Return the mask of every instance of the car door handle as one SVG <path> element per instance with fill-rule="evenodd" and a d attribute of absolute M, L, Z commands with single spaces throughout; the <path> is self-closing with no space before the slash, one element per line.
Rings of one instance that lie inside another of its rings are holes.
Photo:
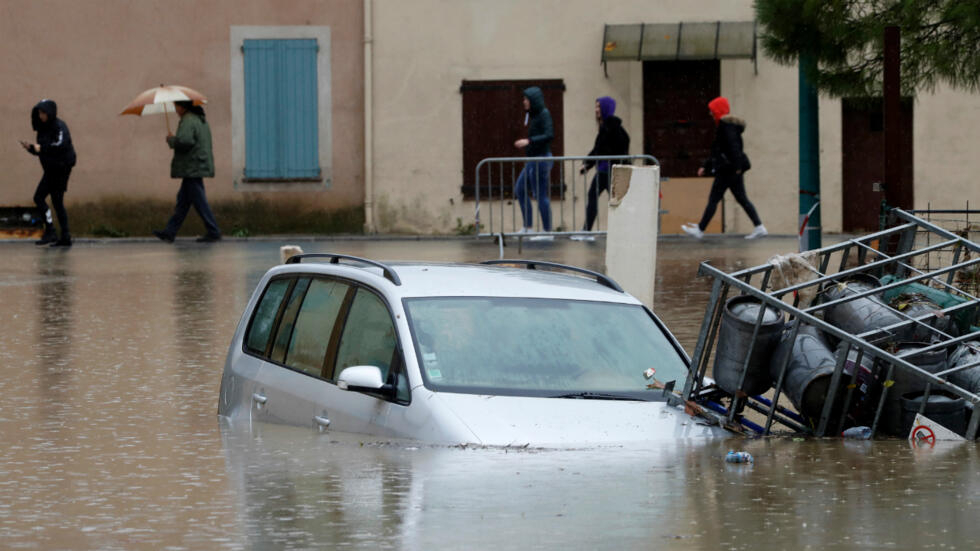
<path fill-rule="evenodd" d="M 267 397 L 258 393 L 254 393 L 252 396 L 252 400 L 259 405 L 264 405 L 267 401 Z"/>
<path fill-rule="evenodd" d="M 313 419 L 317 425 L 323 428 L 328 428 L 331 422 L 328 417 L 322 416 L 314 416 Z"/>

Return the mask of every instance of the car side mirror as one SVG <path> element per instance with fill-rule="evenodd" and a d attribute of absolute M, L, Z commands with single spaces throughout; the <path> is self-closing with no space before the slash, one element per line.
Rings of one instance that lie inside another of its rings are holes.
<path fill-rule="evenodd" d="M 348 367 L 342 370 L 337 379 L 337 387 L 343 390 L 362 392 L 377 393 L 385 395 L 393 394 L 394 388 L 390 385 L 385 384 L 382 378 L 380 368 L 369 365 L 361 365 Z"/>

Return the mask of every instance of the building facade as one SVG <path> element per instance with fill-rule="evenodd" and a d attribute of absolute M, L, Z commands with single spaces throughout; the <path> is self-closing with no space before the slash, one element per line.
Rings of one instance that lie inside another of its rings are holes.
<path fill-rule="evenodd" d="M 671 212 L 671 225 L 664 219 L 663 233 L 679 233 L 679 222 L 698 220 L 710 183 L 696 177 L 696 167 L 705 154 L 713 129 L 706 104 L 716 93 L 728 97 L 734 114 L 748 122 L 743 141 L 753 167 L 746 175 L 746 189 L 771 233 L 796 234 L 799 229 L 798 70 L 776 64 L 757 49 L 739 47 L 754 21 L 753 1 L 624 1 L 599 4 L 587 0 L 483 1 L 416 0 L 409 2 L 375 0 L 372 21 L 373 139 L 373 196 L 368 217 L 378 231 L 445 232 L 474 217 L 474 206 L 466 192 L 471 166 L 469 150 L 474 148 L 467 121 L 472 120 L 469 91 L 482 84 L 515 83 L 507 101 L 495 96 L 480 108 L 512 123 L 520 100 L 517 83 L 560 83 L 560 105 L 549 106 L 561 123 L 561 151 L 568 156 L 588 153 L 596 133 L 592 104 L 598 96 L 613 96 L 618 102 L 617 112 L 631 136 L 631 154 L 652 154 L 662 162 L 664 207 Z M 980 161 L 971 151 L 980 136 L 980 106 L 975 94 L 939 88 L 906 102 L 904 128 L 905 178 L 914 188 L 915 208 L 960 208 L 980 202 L 980 189 L 972 182 Z M 877 101 L 820 98 L 821 221 L 825 232 L 861 231 L 875 225 L 881 195 L 872 185 L 882 179 L 882 120 Z M 726 232 L 747 233 L 752 224 L 729 195 L 722 214 Z M 511 145 L 515 137 L 488 128 L 481 134 L 501 152 L 520 155 Z"/>
<path fill-rule="evenodd" d="M 599 4 L 583 0 L 323 0 L 175 1 L 161 7 L 148 2 L 41 0 L 1 5 L 0 40 L 7 54 L 0 59 L 0 123 L 9 142 L 0 149 L 4 177 L 0 205 L 28 205 L 41 169 L 19 146 L 17 139 L 32 139 L 29 111 L 40 98 L 53 98 L 72 132 L 79 158 L 66 197 L 69 206 L 110 201 L 171 201 L 178 186 L 169 176 L 170 152 L 163 139 L 174 118 L 117 116 L 135 95 L 160 83 L 184 84 L 208 95 L 207 113 L 213 136 L 217 176 L 207 184 L 212 201 L 256 200 L 318 210 L 363 209 L 365 230 L 386 233 L 451 233 L 474 221 L 474 166 L 481 157 L 522 155 L 512 144 L 522 131 L 521 88 L 541 85 L 556 123 L 555 154 L 582 155 L 590 150 L 597 130 L 592 107 L 597 96 L 612 96 L 631 139 L 631 153 L 658 157 L 663 178 L 664 233 L 679 233 L 679 223 L 698 219 L 711 181 L 695 176 L 714 130 L 705 103 L 719 93 L 729 98 L 734 113 L 748 122 L 743 141 L 754 166 L 746 176 L 747 190 L 771 233 L 794 234 L 798 231 L 798 74 L 796 68 L 777 65 L 757 49 L 752 1 L 623 0 Z M 980 105 L 974 94 L 940 87 L 905 102 L 905 178 L 914 189 L 915 208 L 962 208 L 980 201 L 973 177 L 980 165 L 972 150 L 980 137 Z M 859 231 L 872 224 L 880 196 L 872 184 L 881 180 L 881 116 L 875 100 L 820 98 L 821 213 L 824 231 Z M 745 234 L 751 223 L 734 201 L 727 200 L 714 229 Z"/>
<path fill-rule="evenodd" d="M 209 199 L 220 202 L 247 198 L 292 203 L 326 211 L 363 205 L 364 146 L 363 141 L 363 4 L 345 0 L 249 0 L 177 1 L 159 5 L 149 2 L 43 0 L 36 2 L 4 2 L 0 8 L 0 38 L 5 54 L 1 59 L 0 120 L 10 145 L 0 147 L 0 160 L 5 180 L 0 189 L 0 205 L 28 205 L 41 172 L 36 160 L 17 147 L 17 139 L 33 140 L 29 114 L 34 104 L 42 98 L 53 99 L 71 131 L 78 158 L 66 197 L 67 206 L 113 201 L 120 205 L 149 200 L 172 201 L 180 181 L 170 179 L 171 152 L 163 139 L 179 122 L 174 114 L 137 117 L 117 115 L 139 93 L 160 84 L 181 84 L 202 92 L 209 99 L 205 109 L 213 137 L 216 177 L 206 182 Z"/>

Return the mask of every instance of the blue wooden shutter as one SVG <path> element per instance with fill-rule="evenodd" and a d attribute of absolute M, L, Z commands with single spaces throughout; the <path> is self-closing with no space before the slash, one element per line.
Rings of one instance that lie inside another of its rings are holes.
<path fill-rule="evenodd" d="M 245 177 L 257 179 L 294 179 L 320 177 L 318 152 L 317 55 L 318 46 L 315 39 L 249 39 L 244 41 L 246 162 Z"/>

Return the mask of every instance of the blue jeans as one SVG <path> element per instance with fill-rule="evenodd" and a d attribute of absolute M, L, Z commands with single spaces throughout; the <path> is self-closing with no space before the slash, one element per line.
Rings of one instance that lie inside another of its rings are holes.
<path fill-rule="evenodd" d="M 550 173 L 553 163 L 550 159 L 541 161 L 528 161 L 518 177 L 514 187 L 514 195 L 518 202 L 522 213 L 524 228 L 533 228 L 533 211 L 531 203 L 531 196 L 537 199 L 543 231 L 551 231 L 550 189 Z M 552 157 L 550 153 L 545 157 Z"/>
<path fill-rule="evenodd" d="M 214 216 L 207 202 L 202 178 L 183 178 L 177 197 L 177 203 L 173 214 L 168 222 L 164 232 L 171 236 L 176 236 L 191 206 L 193 206 L 205 225 L 207 235 L 217 237 L 221 235 Z"/>

